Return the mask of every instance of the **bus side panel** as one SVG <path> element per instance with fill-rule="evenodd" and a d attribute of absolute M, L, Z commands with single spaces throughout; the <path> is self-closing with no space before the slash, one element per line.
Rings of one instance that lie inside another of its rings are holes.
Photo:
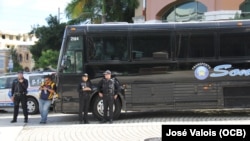
<path fill-rule="evenodd" d="M 197 84 L 193 83 L 176 83 L 174 87 L 174 100 L 175 108 L 178 109 L 215 109 L 220 108 L 223 106 L 220 99 L 222 99 L 222 97 L 220 95 L 217 83 L 201 83 Z"/>
<path fill-rule="evenodd" d="M 132 91 L 133 95 L 132 100 L 132 105 L 135 106 L 142 106 L 142 109 L 155 108 L 173 109 L 173 85 L 172 83 L 160 84 L 144 84 L 140 83 L 142 84 L 133 84 L 132 87 Z"/>

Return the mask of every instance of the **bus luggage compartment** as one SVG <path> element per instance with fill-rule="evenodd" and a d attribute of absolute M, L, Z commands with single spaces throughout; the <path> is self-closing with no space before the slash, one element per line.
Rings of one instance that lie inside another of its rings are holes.
<path fill-rule="evenodd" d="M 224 103 L 224 107 L 227 108 L 250 108 L 250 86 L 235 86 L 233 87 L 223 87 Z"/>

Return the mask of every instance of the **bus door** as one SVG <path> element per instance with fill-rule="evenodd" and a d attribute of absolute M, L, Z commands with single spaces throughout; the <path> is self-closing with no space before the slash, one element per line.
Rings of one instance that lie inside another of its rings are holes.
<path fill-rule="evenodd" d="M 58 87 L 57 89 L 61 99 L 60 104 L 56 103 L 56 109 L 61 112 L 68 113 L 72 112 L 72 109 L 78 109 L 79 105 L 79 98 L 77 90 L 78 82 L 79 84 L 81 80 L 81 76 L 83 73 L 83 54 L 82 56 L 83 50 L 83 45 L 82 38 L 80 37 L 69 37 L 67 44 L 63 53 L 62 54 L 61 65 L 62 69 L 61 70 L 57 75 L 58 75 L 57 80 Z"/>

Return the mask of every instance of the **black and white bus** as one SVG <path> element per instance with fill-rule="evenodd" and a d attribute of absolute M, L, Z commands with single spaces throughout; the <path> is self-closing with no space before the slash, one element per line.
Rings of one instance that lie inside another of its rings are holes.
<path fill-rule="evenodd" d="M 133 24 L 129 23 L 117 24 L 91 24 L 75 26 L 67 26 L 64 34 L 58 62 L 57 78 L 58 92 L 61 96 L 59 101 L 56 106 L 57 111 L 65 113 L 74 113 L 78 112 L 78 100 L 77 85 L 81 79 L 81 75 L 85 72 L 89 74 L 92 83 L 97 84 L 102 77 L 105 70 L 111 70 L 114 78 L 115 77 L 120 81 L 122 89 L 115 103 L 115 112 L 114 116 L 118 118 L 122 110 L 127 111 L 166 110 L 218 109 L 216 110 L 231 109 L 244 109 L 250 107 L 250 20 L 229 20 L 227 21 L 208 21 L 177 23 L 151 23 Z M 103 113 L 102 101 L 94 91 L 91 96 L 91 108 L 90 110 L 97 119 L 101 117 Z"/>

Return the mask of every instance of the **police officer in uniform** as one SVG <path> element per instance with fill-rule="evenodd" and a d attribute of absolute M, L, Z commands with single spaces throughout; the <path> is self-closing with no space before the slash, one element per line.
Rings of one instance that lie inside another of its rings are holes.
<path fill-rule="evenodd" d="M 105 122 L 109 121 L 109 123 L 112 123 L 113 121 L 113 107 L 114 101 L 117 97 L 120 89 L 119 83 L 113 78 L 111 78 L 111 72 L 110 70 L 106 70 L 103 74 L 104 74 L 104 79 L 100 80 L 99 84 L 98 85 L 98 89 L 99 95 L 103 100 L 104 112 L 104 116 L 101 122 L 101 123 L 105 123 Z M 109 119 L 107 116 L 108 108 L 109 110 Z"/>
<path fill-rule="evenodd" d="M 17 118 L 19 111 L 19 106 L 21 102 L 24 118 L 24 122 L 26 123 L 28 122 L 28 118 L 27 103 L 27 95 L 26 97 L 28 85 L 28 80 L 23 77 L 23 73 L 24 72 L 20 71 L 18 73 L 18 78 L 14 79 L 12 84 L 11 93 L 12 97 L 11 98 L 14 103 L 14 111 L 13 120 L 10 122 L 13 123 L 17 122 Z"/>
<path fill-rule="evenodd" d="M 80 125 L 84 119 L 84 123 L 87 124 L 89 123 L 88 118 L 88 114 L 89 104 L 90 96 L 92 88 L 92 84 L 90 80 L 88 78 L 88 74 L 86 73 L 84 73 L 82 77 L 82 81 L 79 84 L 77 90 L 79 94 L 79 117 Z M 84 116 L 83 118 L 82 112 L 84 112 Z"/>

